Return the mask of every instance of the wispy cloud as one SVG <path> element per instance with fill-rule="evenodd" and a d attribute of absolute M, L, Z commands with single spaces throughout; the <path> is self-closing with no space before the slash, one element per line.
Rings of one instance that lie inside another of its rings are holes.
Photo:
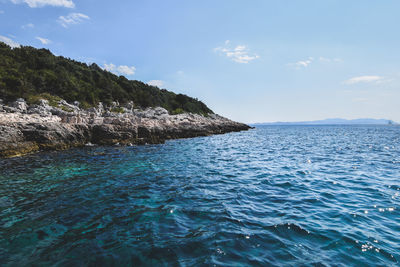
<path fill-rule="evenodd" d="M 346 84 L 353 85 L 351 84 L 366 83 L 379 83 L 384 81 L 385 79 L 385 78 L 381 76 L 371 75 L 369 76 L 362 76 L 354 77 L 349 79 L 344 82 Z"/>
<path fill-rule="evenodd" d="M 69 15 L 65 16 L 60 16 L 58 20 L 58 21 L 63 27 L 68 28 L 68 26 L 77 24 L 81 23 L 86 20 L 87 20 L 91 19 L 87 15 L 80 13 L 70 13 Z"/>
<path fill-rule="evenodd" d="M 308 57 L 307 59 L 298 61 L 296 62 L 287 64 L 287 65 L 296 69 L 300 69 L 309 67 L 311 64 L 319 62 L 322 63 L 329 63 L 342 62 L 342 59 L 338 58 L 334 58 L 320 57 L 316 59 L 313 57 Z"/>
<path fill-rule="evenodd" d="M 27 23 L 29 24 L 22 25 L 21 28 L 23 29 L 34 28 L 34 24 L 32 23 Z"/>
<path fill-rule="evenodd" d="M 34 8 L 42 7 L 47 6 L 52 6 L 70 8 L 74 8 L 75 6 L 74 2 L 71 0 L 11 0 L 11 2 L 15 4 L 26 3 L 29 7 Z"/>
<path fill-rule="evenodd" d="M 164 84 L 165 83 L 161 80 L 150 80 L 152 81 L 148 81 L 147 84 L 153 86 L 155 86 L 161 88 Z"/>
<path fill-rule="evenodd" d="M 289 63 L 288 66 L 295 67 L 296 69 L 305 68 L 309 66 L 314 60 L 314 58 L 313 57 L 309 57 L 309 58 L 305 60 L 301 60 L 294 63 Z"/>
<path fill-rule="evenodd" d="M 0 14 L 4 14 L 4 11 L 2 10 L 0 10 Z"/>
<path fill-rule="evenodd" d="M 17 43 L 11 39 L 7 37 L 3 36 L 0 35 L 0 42 L 3 42 L 10 46 L 12 48 L 20 47 L 20 44 Z"/>
<path fill-rule="evenodd" d="M 39 37 L 34 37 L 42 43 L 42 44 L 46 45 L 51 43 L 51 40 L 45 38 Z"/>
<path fill-rule="evenodd" d="M 226 40 L 224 46 L 221 46 L 214 49 L 215 52 L 222 54 L 234 61 L 234 62 L 247 64 L 248 63 L 260 57 L 256 54 L 252 53 L 251 54 L 248 48 L 244 45 L 238 45 L 234 47 L 231 46 L 229 40 Z"/>
<path fill-rule="evenodd" d="M 330 63 L 333 62 L 342 62 L 343 60 L 339 58 L 333 58 L 319 57 L 319 61 L 322 62 Z"/>
<path fill-rule="evenodd" d="M 117 75 L 124 75 L 128 76 L 133 75 L 135 74 L 136 68 L 133 66 L 129 66 L 123 65 L 117 66 L 111 63 L 109 64 L 104 64 L 103 70 L 104 69 Z"/>

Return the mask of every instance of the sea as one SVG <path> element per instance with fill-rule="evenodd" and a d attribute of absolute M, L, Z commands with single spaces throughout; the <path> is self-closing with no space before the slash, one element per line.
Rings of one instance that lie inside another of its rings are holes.
<path fill-rule="evenodd" d="M 400 266 L 400 126 L 293 126 L 260 126 L 248 131 L 188 139 L 170 140 L 163 144 L 128 147 L 110 146 L 87 147 L 54 152 L 43 152 L 18 158 L 0 159 L 0 266 Z"/>

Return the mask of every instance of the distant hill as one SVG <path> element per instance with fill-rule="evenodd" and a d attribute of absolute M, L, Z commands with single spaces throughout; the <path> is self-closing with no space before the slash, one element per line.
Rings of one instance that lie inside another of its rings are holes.
<path fill-rule="evenodd" d="M 393 120 L 381 119 L 373 119 L 369 118 L 361 119 L 356 119 L 350 120 L 338 118 L 333 118 L 331 119 L 320 120 L 312 121 L 290 122 L 279 122 L 259 123 L 255 123 L 252 125 L 389 125 L 394 124 L 398 125 L 399 124 L 392 121 Z"/>
<path fill-rule="evenodd" d="M 172 114 L 187 112 L 202 114 L 213 113 L 203 102 L 183 94 L 178 94 L 135 80 L 129 80 L 123 76 L 118 76 L 104 70 L 94 63 L 90 65 L 60 56 L 56 56 L 46 49 L 38 49 L 27 46 L 13 48 L 0 41 L 0 99 L 7 101 L 12 101 L 22 97 L 30 104 L 37 103 L 41 97 L 49 100 L 61 98 L 69 102 L 79 101 L 83 108 L 94 106 L 101 102 L 109 106 L 114 100 L 122 104 L 132 101 L 137 108 L 155 107 L 159 106 L 165 108 Z"/>

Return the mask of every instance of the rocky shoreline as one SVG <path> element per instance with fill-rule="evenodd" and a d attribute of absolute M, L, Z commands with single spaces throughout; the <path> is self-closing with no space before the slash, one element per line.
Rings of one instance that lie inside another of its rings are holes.
<path fill-rule="evenodd" d="M 203 136 L 246 130 L 251 129 L 248 125 L 232 121 L 215 114 L 203 115 L 187 113 L 171 115 L 163 107 L 149 108 L 144 110 L 134 109 L 133 102 L 121 107 L 116 101 L 106 108 L 100 102 L 97 108 L 81 109 L 78 102 L 70 104 L 63 100 L 59 101 L 56 105 L 49 105 L 48 100 L 40 100 L 38 104 L 29 106 L 23 99 L 5 105 L 0 99 L 0 157 L 14 157 L 45 150 L 59 150 L 94 144 L 101 145 L 134 145 L 163 143 L 165 140 Z"/>

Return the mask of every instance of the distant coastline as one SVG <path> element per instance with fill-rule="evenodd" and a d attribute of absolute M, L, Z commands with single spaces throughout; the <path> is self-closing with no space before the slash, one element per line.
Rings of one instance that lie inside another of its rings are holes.
<path fill-rule="evenodd" d="M 351 120 L 339 118 L 332 118 L 330 119 L 310 121 L 288 122 L 274 122 L 254 123 L 250 124 L 256 126 L 269 125 L 399 125 L 399 123 L 393 121 L 388 119 L 374 119 L 370 118 L 352 119 Z"/>

